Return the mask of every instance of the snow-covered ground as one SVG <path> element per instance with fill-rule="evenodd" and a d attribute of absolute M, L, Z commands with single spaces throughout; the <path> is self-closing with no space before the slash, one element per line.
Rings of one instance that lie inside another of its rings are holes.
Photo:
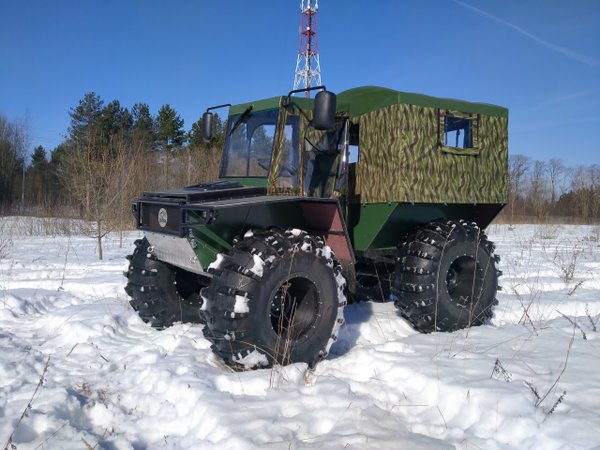
<path fill-rule="evenodd" d="M 95 240 L 81 235 L 43 235 L 60 231 L 31 221 L 4 218 L 0 225 L 0 284 L 0 450 L 10 440 L 19 449 L 77 448 L 140 449 L 148 448 L 291 449 L 303 448 L 412 449 L 454 448 L 587 449 L 600 446 L 600 227 L 582 226 L 492 226 L 488 232 L 502 258 L 500 268 L 504 271 L 496 314 L 489 325 L 453 333 L 416 334 L 396 313 L 392 303 L 358 303 L 345 308 L 346 323 L 328 358 L 311 372 L 301 363 L 283 368 L 231 373 L 213 355 L 199 325 L 180 324 L 159 333 L 143 323 L 128 306 L 122 273 L 137 233 L 128 233 L 122 249 L 111 235 L 105 242 L 105 261 L 96 261 Z"/>

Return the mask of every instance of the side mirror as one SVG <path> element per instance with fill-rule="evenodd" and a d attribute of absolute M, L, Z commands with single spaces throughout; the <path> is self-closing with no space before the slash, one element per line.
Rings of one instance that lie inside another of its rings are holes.
<path fill-rule="evenodd" d="M 317 93 L 314 100 L 313 117 L 312 123 L 314 128 L 318 130 L 328 130 L 333 129 L 335 125 L 336 103 L 336 96 L 334 93 L 327 91 L 322 91 Z"/>
<path fill-rule="evenodd" d="M 207 142 L 211 140 L 212 138 L 212 123 L 213 113 L 209 112 L 205 112 L 202 117 L 202 135 L 203 139 Z"/>

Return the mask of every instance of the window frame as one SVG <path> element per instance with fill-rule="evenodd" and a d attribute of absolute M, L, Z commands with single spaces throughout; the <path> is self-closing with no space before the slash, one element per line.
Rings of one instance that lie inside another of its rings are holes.
<path fill-rule="evenodd" d="M 479 141 L 480 115 L 476 114 L 459 111 L 438 109 L 438 147 L 442 153 L 466 156 L 479 156 L 480 152 Z M 456 119 L 458 121 L 469 121 L 471 130 L 470 145 L 462 147 L 458 147 L 453 145 L 447 145 L 447 133 L 458 130 L 466 130 L 468 127 L 457 128 L 447 131 L 448 118 Z"/>
<path fill-rule="evenodd" d="M 242 114 L 237 114 L 229 117 L 223 149 L 224 154 L 222 158 L 219 173 L 219 179 L 234 178 L 268 179 L 273 161 L 273 149 L 279 125 L 279 109 L 269 109 L 267 110 L 254 112 L 242 123 L 238 126 L 245 126 L 247 132 L 248 123 L 252 121 L 252 116 L 266 115 L 274 115 L 274 123 L 267 121 L 262 124 L 253 126 L 251 136 L 246 136 L 247 144 L 243 153 L 246 155 L 246 174 L 232 174 L 228 171 L 231 155 L 231 141 L 234 137 L 230 134 L 230 130 Z M 269 157 L 269 167 L 264 175 L 251 175 L 250 170 L 252 143 L 252 139 L 256 130 L 259 126 L 274 126 L 274 133 L 271 137 L 272 141 Z M 283 126 L 292 125 L 292 151 L 294 147 L 296 143 L 296 149 L 295 154 L 297 160 L 299 157 L 297 148 L 299 139 L 299 116 L 286 116 L 286 122 Z"/>

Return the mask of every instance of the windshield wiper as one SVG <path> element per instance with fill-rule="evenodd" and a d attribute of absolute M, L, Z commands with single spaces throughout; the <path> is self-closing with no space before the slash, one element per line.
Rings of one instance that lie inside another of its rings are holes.
<path fill-rule="evenodd" d="M 229 135 L 233 134 L 233 133 L 237 128 L 240 124 L 243 119 L 248 115 L 253 108 L 253 105 L 249 105 L 245 110 L 236 122 L 232 127 L 229 133 Z"/>

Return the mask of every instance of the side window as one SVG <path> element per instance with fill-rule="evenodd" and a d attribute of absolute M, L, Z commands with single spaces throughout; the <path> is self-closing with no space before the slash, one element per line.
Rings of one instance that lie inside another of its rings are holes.
<path fill-rule="evenodd" d="M 479 152 L 477 139 L 478 123 L 479 119 L 478 115 L 454 111 L 440 111 L 439 114 L 438 142 L 442 152 L 452 154 L 477 156 Z"/>
<path fill-rule="evenodd" d="M 349 147 L 349 164 L 355 163 L 359 161 L 359 124 L 350 124 Z"/>
<path fill-rule="evenodd" d="M 276 186 L 285 188 L 292 187 L 297 187 L 298 183 L 299 161 L 299 128 L 300 120 L 299 116 L 288 115 L 283 131 L 281 146 L 281 151 L 279 165 L 279 175 L 276 182 Z"/>
<path fill-rule="evenodd" d="M 473 141 L 472 137 L 473 125 L 473 120 L 454 117 L 449 115 L 445 115 L 444 140 L 444 146 L 449 146 L 462 149 L 473 148 Z"/>
<path fill-rule="evenodd" d="M 248 146 L 247 131 L 247 123 L 240 123 L 235 132 L 230 137 L 231 142 L 229 146 L 230 150 L 226 155 L 225 169 L 224 173 L 245 176 L 247 175 L 247 162 L 248 158 L 247 151 Z"/>
<path fill-rule="evenodd" d="M 271 158 L 271 154 L 275 130 L 275 125 L 268 124 L 256 127 L 252 135 L 250 143 L 249 176 L 267 176 Z"/>
<path fill-rule="evenodd" d="M 280 176 L 288 176 L 296 174 L 288 172 L 293 171 L 297 168 L 296 153 L 293 149 L 293 142 L 294 138 L 293 134 L 294 130 L 293 125 L 289 123 L 285 125 L 284 132 L 284 138 L 282 150 L 282 155 L 281 160 L 282 164 L 280 168 Z"/>

